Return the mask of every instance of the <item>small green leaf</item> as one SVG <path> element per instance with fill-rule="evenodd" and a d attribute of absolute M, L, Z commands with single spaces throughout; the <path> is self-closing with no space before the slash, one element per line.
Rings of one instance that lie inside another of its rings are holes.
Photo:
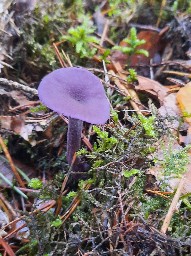
<path fill-rule="evenodd" d="M 138 51 L 137 49 L 135 53 L 137 54 L 141 54 L 147 56 L 145 57 L 149 57 L 149 54 L 147 50 L 142 49 L 138 49 Z"/>
<path fill-rule="evenodd" d="M 83 41 L 78 41 L 76 44 L 76 52 L 79 53 L 81 52 L 83 45 Z"/>
<path fill-rule="evenodd" d="M 78 193 L 74 191 L 70 191 L 67 195 L 66 198 L 69 199 L 74 198 L 77 194 Z"/>
<path fill-rule="evenodd" d="M 111 116 L 114 122 L 117 123 L 119 120 L 118 115 L 116 111 L 112 110 L 111 112 Z"/>
<path fill-rule="evenodd" d="M 122 172 L 124 173 L 122 173 L 125 178 L 129 178 L 134 175 L 140 173 L 140 170 L 136 169 L 132 169 L 130 170 L 126 170 Z"/>
<path fill-rule="evenodd" d="M 57 219 L 51 222 L 51 226 L 57 228 L 61 226 L 62 224 L 62 220 L 59 218 L 57 218 Z"/>
<path fill-rule="evenodd" d="M 36 178 L 32 178 L 28 184 L 28 186 L 34 189 L 41 189 L 43 185 L 42 181 L 40 179 Z"/>

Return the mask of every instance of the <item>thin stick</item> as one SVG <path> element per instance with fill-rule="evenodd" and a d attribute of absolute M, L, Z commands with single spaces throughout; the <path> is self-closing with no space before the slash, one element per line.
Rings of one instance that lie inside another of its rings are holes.
<path fill-rule="evenodd" d="M 17 181 L 21 187 L 25 188 L 25 187 L 24 183 L 19 174 L 14 164 L 7 148 L 0 134 L 0 144 L 4 152 L 7 159 L 8 160 L 13 173 L 14 173 L 15 177 Z"/>
<path fill-rule="evenodd" d="M 165 234 L 168 228 L 174 212 L 175 212 L 177 204 L 181 195 L 181 194 L 185 180 L 185 175 L 183 175 L 180 181 L 176 192 L 172 201 L 169 209 L 162 226 L 161 228 L 161 232 Z"/>
<path fill-rule="evenodd" d="M 4 179 L 4 183 L 5 182 L 14 190 L 19 194 L 26 199 L 28 199 L 28 198 L 20 189 L 15 186 L 1 173 L 0 172 L 0 177 L 3 181 Z"/>
<path fill-rule="evenodd" d="M 21 84 L 17 82 L 14 82 L 14 81 L 3 78 L 0 78 L 0 84 L 2 84 L 4 86 L 8 86 L 14 89 L 20 90 L 26 92 L 31 93 L 33 95 L 37 95 L 38 93 L 36 89 L 31 88 L 28 86 Z"/>
<path fill-rule="evenodd" d="M 53 43 L 53 45 L 54 49 L 59 61 L 61 66 L 63 67 L 67 67 L 67 66 L 62 57 L 60 53 L 56 44 L 57 43 Z"/>
<path fill-rule="evenodd" d="M 5 249 L 7 255 L 8 254 L 10 256 L 15 256 L 15 254 L 11 247 L 4 239 L 0 237 L 0 246 L 1 244 L 4 249 Z"/>
<path fill-rule="evenodd" d="M 48 204 L 44 205 L 41 207 L 38 208 L 40 209 L 35 209 L 35 210 L 29 213 L 29 215 L 35 214 L 41 212 L 39 211 L 46 212 L 57 203 L 56 202 L 55 200 L 51 200 Z M 5 225 L 0 229 L 0 233 L 1 232 L 6 228 L 9 226 L 14 224 L 24 218 L 26 217 L 24 216 L 25 215 L 21 216 Z"/>
<path fill-rule="evenodd" d="M 69 67 L 73 67 L 72 63 L 68 55 L 68 54 L 65 53 L 63 49 L 61 50 L 64 57 L 68 63 Z"/>
<path fill-rule="evenodd" d="M 107 18 L 104 28 L 100 41 L 100 46 L 103 46 L 103 42 L 104 42 L 108 29 L 109 25 L 109 21 Z"/>

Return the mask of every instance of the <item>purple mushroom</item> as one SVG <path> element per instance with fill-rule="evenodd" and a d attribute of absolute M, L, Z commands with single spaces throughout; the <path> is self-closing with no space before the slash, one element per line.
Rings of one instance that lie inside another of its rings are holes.
<path fill-rule="evenodd" d="M 103 124 L 109 119 L 110 105 L 105 93 L 104 89 L 99 79 L 94 75 L 90 72 L 84 68 L 68 67 L 70 68 L 61 68 L 54 71 L 49 74 L 43 78 L 39 86 L 38 90 L 38 94 L 41 101 L 49 108 L 62 115 L 62 114 L 68 116 L 69 120 L 67 138 L 67 162 L 71 165 L 73 157 L 75 152 L 79 150 L 81 143 L 81 136 L 83 125 L 83 121 L 93 124 Z"/>

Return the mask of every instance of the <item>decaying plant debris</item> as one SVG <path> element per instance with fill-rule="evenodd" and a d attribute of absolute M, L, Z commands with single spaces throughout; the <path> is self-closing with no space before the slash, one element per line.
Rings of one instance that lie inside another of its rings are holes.
<path fill-rule="evenodd" d="M 88 1 L 78 0 L 70 1 L 52 0 L 54 1 L 8 0 L 0 4 L 0 75 L 0 132 L 0 167 L 0 255 L 66 255 L 95 256 L 99 255 L 158 256 L 191 255 L 191 184 L 190 146 L 191 142 L 191 88 L 190 84 L 191 56 L 191 29 L 190 24 L 191 6 L 190 1 L 130 1 L 114 0 L 100 1 L 96 0 Z M 85 122 L 83 128 L 81 149 L 74 155 L 71 166 L 66 162 L 66 139 L 68 119 L 51 111 L 40 103 L 37 92 L 41 79 L 51 71 L 61 67 L 65 68 L 70 66 L 86 68 L 100 79 L 111 105 L 110 119 L 104 126 L 93 126 Z M 77 158 L 80 162 L 77 172 L 72 167 Z"/>

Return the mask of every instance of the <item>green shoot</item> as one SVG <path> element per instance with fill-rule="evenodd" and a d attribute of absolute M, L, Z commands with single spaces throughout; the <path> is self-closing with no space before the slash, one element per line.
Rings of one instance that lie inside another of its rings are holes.
<path fill-rule="evenodd" d="M 42 181 L 40 179 L 36 178 L 32 178 L 28 184 L 28 186 L 34 189 L 41 189 L 43 185 Z"/>
<path fill-rule="evenodd" d="M 141 123 L 145 131 L 145 134 L 150 137 L 156 137 L 156 134 L 154 124 L 155 118 L 156 120 L 155 116 L 151 116 L 147 118 L 141 115 L 138 116 Z"/>
<path fill-rule="evenodd" d="M 95 142 L 94 146 L 94 149 L 95 151 L 101 153 L 99 152 L 104 152 L 111 149 L 117 144 L 118 140 L 114 137 L 109 137 L 109 136 L 108 132 L 104 131 L 100 131 L 102 130 L 96 126 L 93 126 L 94 133 L 95 132 L 96 132 L 98 136 L 97 143 L 97 145 Z"/>
<path fill-rule="evenodd" d="M 129 178 L 132 177 L 132 176 L 137 174 L 140 173 L 140 170 L 136 169 L 132 169 L 130 170 L 126 170 L 122 172 L 124 173 L 122 173 L 125 178 Z"/>
<path fill-rule="evenodd" d="M 58 228 L 62 225 L 62 221 L 59 216 L 56 220 L 52 221 L 51 226 L 53 227 Z"/>
<path fill-rule="evenodd" d="M 70 28 L 68 31 L 68 35 L 64 36 L 64 40 L 65 39 L 72 44 L 75 48 L 76 53 L 79 54 L 80 58 L 88 57 L 92 57 L 96 52 L 98 50 L 91 45 L 93 43 L 97 43 L 99 42 L 97 38 L 91 35 L 95 30 L 94 27 L 91 26 L 88 19 L 85 19 L 82 24 L 74 28 Z"/>
<path fill-rule="evenodd" d="M 145 40 L 141 40 L 137 38 L 137 32 L 135 28 L 134 27 L 130 29 L 130 33 L 129 38 L 124 39 L 124 43 L 125 42 L 129 45 L 127 46 L 114 46 L 113 48 L 114 50 L 118 50 L 125 54 L 129 55 L 130 56 L 137 54 L 141 54 L 147 57 L 149 56 L 149 54 L 147 50 L 142 49 L 138 48 L 140 46 L 146 43 L 146 41 Z"/>
<path fill-rule="evenodd" d="M 128 72 L 129 70 L 129 74 L 127 78 L 127 82 L 132 84 L 136 82 L 137 82 L 137 72 L 133 69 L 129 69 Z"/>

